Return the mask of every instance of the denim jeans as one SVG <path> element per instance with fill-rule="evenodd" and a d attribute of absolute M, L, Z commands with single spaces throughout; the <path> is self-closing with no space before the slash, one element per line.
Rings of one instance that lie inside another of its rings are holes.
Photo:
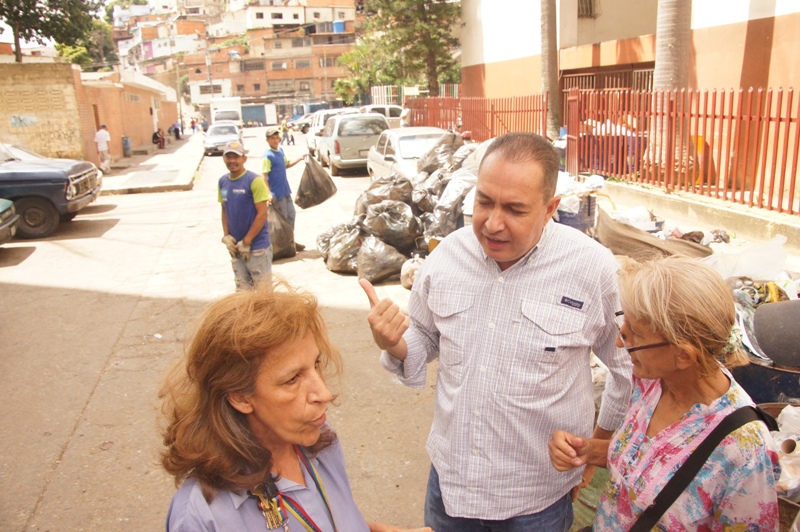
<path fill-rule="evenodd" d="M 252 289 L 264 278 L 267 277 L 266 283 L 270 281 L 272 260 L 272 245 L 269 248 L 251 251 L 250 257 L 246 262 L 238 257 L 232 259 L 232 267 L 235 277 L 236 291 Z"/>
<path fill-rule="evenodd" d="M 291 195 L 290 195 L 278 200 L 273 200 L 272 207 L 279 211 L 289 222 L 293 230 L 295 226 L 296 211 Z"/>
<path fill-rule="evenodd" d="M 573 513 L 570 492 L 547 508 L 537 513 L 515 517 L 503 520 L 476 519 L 453 517 L 447 515 L 444 506 L 441 494 L 438 475 L 435 469 L 431 466 L 427 490 L 424 515 L 425 526 L 430 527 L 437 532 L 568 532 L 573 522 Z"/>

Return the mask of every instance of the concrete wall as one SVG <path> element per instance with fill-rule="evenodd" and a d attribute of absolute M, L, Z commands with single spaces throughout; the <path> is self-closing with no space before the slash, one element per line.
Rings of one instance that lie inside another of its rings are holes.
<path fill-rule="evenodd" d="M 0 64 L 0 99 L 4 102 L 0 109 L 0 137 L 6 142 L 20 145 L 45 155 L 69 158 L 83 158 L 85 150 L 83 141 L 79 105 L 76 89 L 72 65 L 59 63 L 25 64 Z"/>
<path fill-rule="evenodd" d="M 94 141 L 94 134 L 101 124 L 107 124 L 111 138 L 109 150 L 113 160 L 123 157 L 122 136 L 129 136 L 133 148 L 150 144 L 152 134 L 159 125 L 166 131 L 177 119 L 176 101 L 166 101 L 164 94 L 140 85 L 122 83 L 118 74 L 110 74 L 104 79 L 82 81 L 80 69 L 65 63 L 37 64 L 24 63 L 20 64 L 0 64 L 0 98 L 4 103 L 0 108 L 0 139 L 8 143 L 16 144 L 46 156 L 89 160 L 99 165 L 99 159 Z"/>

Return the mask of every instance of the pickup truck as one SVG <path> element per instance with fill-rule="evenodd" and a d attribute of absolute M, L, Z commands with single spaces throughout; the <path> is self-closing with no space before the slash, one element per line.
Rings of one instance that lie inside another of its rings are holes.
<path fill-rule="evenodd" d="M 16 235 L 22 238 L 42 238 L 53 234 L 61 221 L 71 220 L 78 212 L 97 198 L 101 188 L 99 170 L 90 162 L 67 159 L 56 159 L 46 158 L 21 160 L 5 145 L 0 142 L 0 198 L 14 201 L 14 206 L 19 218 Z"/>

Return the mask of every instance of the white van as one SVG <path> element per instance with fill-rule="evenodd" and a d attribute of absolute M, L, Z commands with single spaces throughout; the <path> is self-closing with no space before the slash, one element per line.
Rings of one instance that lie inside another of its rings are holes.
<path fill-rule="evenodd" d="M 325 109 L 317 111 L 312 115 L 311 123 L 306 134 L 307 147 L 310 155 L 316 156 L 318 144 L 317 143 L 318 138 L 317 133 L 323 130 L 329 118 L 337 114 L 344 112 L 356 112 L 358 109 L 350 108 L 340 108 L 336 109 Z"/>
<path fill-rule="evenodd" d="M 403 110 L 401 106 L 395 105 L 383 105 L 375 104 L 373 105 L 368 105 L 360 107 L 360 111 L 364 113 L 377 113 L 385 116 L 391 128 L 397 128 L 401 127 L 400 116 Z"/>

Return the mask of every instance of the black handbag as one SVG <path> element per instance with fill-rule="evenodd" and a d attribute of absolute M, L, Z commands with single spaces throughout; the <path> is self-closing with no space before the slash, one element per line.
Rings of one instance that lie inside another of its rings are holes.
<path fill-rule="evenodd" d="M 726 436 L 746 423 L 757 420 L 761 420 L 766 424 L 770 431 L 778 430 L 777 422 L 772 416 L 756 406 L 746 406 L 738 409 L 725 417 L 691 454 L 684 464 L 680 467 L 656 497 L 653 502 L 639 517 L 629 532 L 649 532 L 662 516 L 692 481 L 714 450 Z"/>

